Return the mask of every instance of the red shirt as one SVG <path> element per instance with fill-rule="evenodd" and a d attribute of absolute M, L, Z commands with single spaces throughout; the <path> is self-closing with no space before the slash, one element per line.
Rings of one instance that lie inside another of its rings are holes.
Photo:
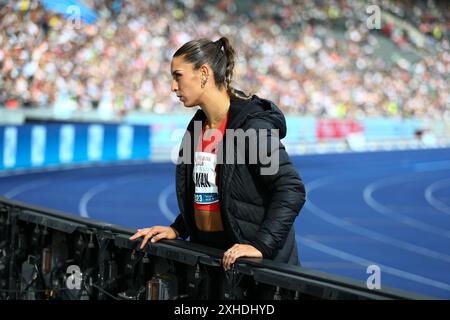
<path fill-rule="evenodd" d="M 222 216 L 221 218 L 219 195 L 219 167 L 217 164 L 217 147 L 224 135 L 228 118 L 228 113 L 224 120 L 221 122 L 216 130 L 207 130 L 205 135 L 205 127 L 202 128 L 201 139 L 198 149 L 194 155 L 194 164 L 193 177 L 195 189 L 194 190 L 194 215 L 197 227 L 200 231 L 207 232 L 216 232 L 223 231 Z"/>

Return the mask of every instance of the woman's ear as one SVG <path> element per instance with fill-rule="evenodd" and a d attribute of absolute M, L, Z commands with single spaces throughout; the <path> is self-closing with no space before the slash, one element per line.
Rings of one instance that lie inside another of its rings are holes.
<path fill-rule="evenodd" d="M 200 67 L 201 86 L 203 88 L 204 88 L 209 78 L 211 72 L 209 67 L 205 64 Z"/>
<path fill-rule="evenodd" d="M 208 76 L 210 72 L 210 67 L 206 64 L 204 64 L 200 66 L 200 71 L 201 73 L 206 75 L 207 76 Z"/>

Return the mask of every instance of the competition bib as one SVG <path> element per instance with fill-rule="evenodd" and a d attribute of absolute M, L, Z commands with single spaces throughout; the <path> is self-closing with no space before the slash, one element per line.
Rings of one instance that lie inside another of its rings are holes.
<path fill-rule="evenodd" d="M 216 172 L 217 156 L 214 154 L 203 152 L 195 152 L 193 174 L 193 178 L 195 185 L 194 199 L 195 203 L 200 204 L 210 204 L 215 203 L 219 201 L 218 188 L 216 184 Z"/>

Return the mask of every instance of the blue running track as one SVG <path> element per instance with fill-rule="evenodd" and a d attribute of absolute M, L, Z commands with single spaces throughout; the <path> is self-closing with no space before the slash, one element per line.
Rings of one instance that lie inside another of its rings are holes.
<path fill-rule="evenodd" d="M 381 268 L 381 286 L 393 287 L 450 300 L 450 149 L 427 150 L 313 155 L 292 158 L 306 185 L 308 202 L 295 223 L 301 260 L 304 267 L 349 277 L 364 281 L 368 278 L 367 267 L 374 264 Z M 37 172 L 0 173 L 0 193 L 10 198 L 128 227 L 143 227 L 155 225 L 168 225 L 178 213 L 174 186 L 175 166 L 170 163 L 135 163 L 131 164 L 97 165 L 89 167 Z"/>

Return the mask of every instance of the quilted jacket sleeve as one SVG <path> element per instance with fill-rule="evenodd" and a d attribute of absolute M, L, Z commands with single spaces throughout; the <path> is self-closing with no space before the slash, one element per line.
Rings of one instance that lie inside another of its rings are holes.
<path fill-rule="evenodd" d="M 282 248 L 289 232 L 295 220 L 306 200 L 306 193 L 304 185 L 297 171 L 290 160 L 289 156 L 280 141 L 278 136 L 272 123 L 263 119 L 254 119 L 250 126 L 258 131 L 258 145 L 262 144 L 267 145 L 266 157 L 258 157 L 257 165 L 251 165 L 251 169 L 258 178 L 261 183 L 269 188 L 271 195 L 269 207 L 266 215 L 256 235 L 250 243 L 262 253 L 264 258 L 270 259 L 274 257 L 277 251 Z"/>

